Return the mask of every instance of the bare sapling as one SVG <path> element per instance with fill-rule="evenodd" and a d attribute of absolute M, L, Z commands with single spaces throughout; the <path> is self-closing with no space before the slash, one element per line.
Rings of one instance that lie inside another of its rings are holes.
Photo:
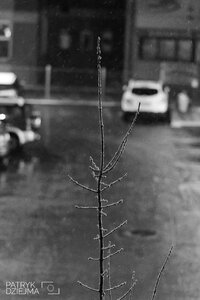
<path fill-rule="evenodd" d="M 110 160 L 105 164 L 105 149 L 104 126 L 103 114 L 102 95 L 102 78 L 101 57 L 100 38 L 98 38 L 97 45 L 97 60 L 98 82 L 98 109 L 99 119 L 100 141 L 100 161 L 98 166 L 92 157 L 90 157 L 90 161 L 91 165 L 89 167 L 92 173 L 92 175 L 96 183 L 96 188 L 94 189 L 81 184 L 70 176 L 71 181 L 80 187 L 92 193 L 94 193 L 96 201 L 94 206 L 75 206 L 79 209 L 93 209 L 97 211 L 97 220 L 98 234 L 94 239 L 98 241 L 99 247 L 99 255 L 97 258 L 89 257 L 89 260 L 97 261 L 99 266 L 99 280 L 98 287 L 92 287 L 80 281 L 78 283 L 83 287 L 99 294 L 99 299 L 102 300 L 108 296 L 110 300 L 113 299 L 112 292 L 127 284 L 125 281 L 118 284 L 112 284 L 111 271 L 111 258 L 123 251 L 123 248 L 114 250 L 116 246 L 109 240 L 110 236 L 117 230 L 126 224 L 127 224 L 127 220 L 125 220 L 110 230 L 104 228 L 104 222 L 103 218 L 107 216 L 107 210 L 112 207 L 117 206 L 123 203 L 122 199 L 112 203 L 104 199 L 104 192 L 111 188 L 114 185 L 120 182 L 127 174 L 124 175 L 111 182 L 105 182 L 108 175 L 117 165 L 125 149 L 128 138 L 132 131 L 138 115 L 139 113 L 139 108 L 128 130 L 122 140 L 118 148 Z M 133 274 L 130 286 L 124 294 L 116 300 L 121 300 L 130 295 L 136 282 L 133 271 Z"/>
<path fill-rule="evenodd" d="M 140 108 L 140 104 L 138 105 L 138 109 L 128 129 L 116 151 L 111 158 L 111 159 L 106 162 L 105 153 L 105 143 L 104 122 L 103 115 L 102 92 L 102 74 L 101 59 L 100 37 L 98 37 L 97 44 L 97 60 L 98 82 L 98 108 L 99 124 L 100 146 L 100 157 L 98 165 L 91 156 L 90 159 L 90 170 L 95 181 L 95 189 L 80 183 L 69 175 L 69 177 L 72 182 L 87 191 L 94 194 L 95 201 L 93 205 L 84 206 L 76 205 L 77 209 L 93 210 L 97 212 L 97 225 L 98 231 L 94 239 L 98 242 L 99 250 L 97 257 L 89 257 L 88 259 L 98 263 L 98 282 L 97 286 L 93 287 L 81 281 L 77 281 L 82 287 L 88 289 L 88 290 L 97 294 L 96 299 L 104 300 L 106 299 L 113 300 L 114 291 L 115 291 L 127 285 L 126 281 L 118 283 L 113 283 L 111 272 L 111 259 L 123 251 L 123 248 L 117 249 L 115 244 L 111 240 L 112 234 L 122 227 L 127 224 L 127 220 L 123 221 L 116 226 L 109 230 L 104 227 L 104 218 L 108 217 L 108 210 L 123 203 L 123 198 L 115 202 L 111 202 L 105 199 L 104 194 L 108 189 L 122 181 L 128 174 L 125 174 L 113 181 L 107 181 L 107 177 L 114 169 L 117 165 L 125 149 L 129 135 L 131 134 L 138 116 Z M 127 299 L 132 299 L 132 293 L 136 282 L 134 270 L 130 282 L 130 283 L 125 292 L 123 292 L 121 296 L 114 299 L 117 300 Z M 160 276 L 163 270 L 161 270 L 157 279 L 155 287 L 151 298 L 154 299 L 156 294 L 157 288 L 160 278 Z M 171 251 L 167 258 L 168 261 Z"/>

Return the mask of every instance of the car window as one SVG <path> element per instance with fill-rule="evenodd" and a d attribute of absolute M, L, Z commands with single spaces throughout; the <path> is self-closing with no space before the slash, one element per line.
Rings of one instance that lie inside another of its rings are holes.
<path fill-rule="evenodd" d="M 133 88 L 132 90 L 132 94 L 133 92 L 134 94 L 142 96 L 143 95 L 147 96 L 151 96 L 157 94 L 158 92 L 158 90 L 157 89 L 147 88 Z"/>
<path fill-rule="evenodd" d="M 13 85 L 7 85 L 3 84 L 5 85 L 0 84 L 0 90 L 6 90 L 11 89 L 15 89 L 15 86 Z"/>

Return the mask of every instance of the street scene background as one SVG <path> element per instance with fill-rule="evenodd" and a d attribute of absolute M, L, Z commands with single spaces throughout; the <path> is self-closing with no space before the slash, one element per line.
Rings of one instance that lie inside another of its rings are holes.
<path fill-rule="evenodd" d="M 25 104 L 30 104 L 41 118 L 40 139 L 25 145 L 21 151 L 14 151 L 0 168 L 0 300 L 25 299 L 94 300 L 99 296 L 79 285 L 78 281 L 98 289 L 98 262 L 89 261 L 87 257 L 98 257 L 98 243 L 94 238 L 98 232 L 96 210 L 78 210 L 75 205 L 94 205 L 96 199 L 93 194 L 80 188 L 69 179 L 69 175 L 86 186 L 95 186 L 89 165 L 91 156 L 99 164 L 101 143 L 99 134 L 96 53 L 97 38 L 101 36 L 102 64 L 102 85 L 103 113 L 105 129 L 105 161 L 109 162 L 130 126 L 131 118 L 125 120 L 121 106 L 122 95 L 130 79 L 161 82 L 168 92 L 170 118 L 166 123 L 154 114 L 147 116 L 139 115 L 122 157 L 109 178 L 110 183 L 126 173 L 126 178 L 106 191 L 105 196 L 111 203 L 123 199 L 123 205 L 109 208 L 108 217 L 104 216 L 105 226 L 110 230 L 127 219 L 128 224 L 113 232 L 112 241 L 119 249 L 123 247 L 124 251 L 111 259 L 111 279 L 114 286 L 126 280 L 128 288 L 133 271 L 138 282 L 133 290 L 133 299 L 142 300 L 151 299 L 157 277 L 171 248 L 172 252 L 160 278 L 156 296 L 157 300 L 198 300 L 200 296 L 200 226 L 200 155 L 200 106 L 199 69 L 200 55 L 200 6 L 198 1 L 180 0 L 126 0 L 106 0 L 102 1 L 84 0 L 75 1 L 65 0 L 0 0 L 0 73 L 14 72 L 19 80 Z M 113 298 L 117 299 L 126 291 L 124 287 L 113 291 Z M 186 109 L 181 109 L 180 93 L 186 101 Z M 23 294 L 24 286 L 33 286 L 32 292 Z M 0 102 L 6 99 L 0 93 Z"/>
<path fill-rule="evenodd" d="M 93 299 L 94 295 L 76 284 L 79 280 L 95 286 L 97 282 L 97 263 L 88 261 L 88 257 L 97 255 L 97 243 L 92 239 L 97 233 L 96 212 L 77 210 L 74 205 L 90 204 L 95 201 L 94 197 L 71 182 L 68 177 L 68 173 L 85 185 L 92 185 L 93 183 L 88 166 L 90 154 L 97 162 L 99 158 L 98 107 L 90 102 L 82 106 L 66 105 L 36 105 L 42 112 L 42 140 L 24 149 L 24 152 L 13 157 L 7 170 L 1 173 L 1 224 L 0 228 L 1 242 L 1 290 L 5 289 L 5 281 L 34 281 L 38 284 L 46 280 L 54 282 L 56 288 L 61 288 L 60 296 L 50 296 L 60 299 Z M 139 118 L 127 145 L 125 152 L 111 178 L 115 179 L 127 172 L 129 176 L 108 192 L 106 196 L 113 201 L 123 198 L 125 203 L 119 208 L 113 208 L 106 219 L 106 224 L 111 228 L 125 219 L 129 220 L 127 225 L 113 235 L 114 243 L 126 250 L 112 260 L 113 282 L 129 281 L 133 269 L 136 273 L 137 283 L 134 292 L 136 299 L 145 299 L 150 296 L 158 273 L 172 245 L 174 249 L 161 280 L 158 292 L 158 299 L 197 299 L 199 294 L 199 250 L 198 238 L 199 208 L 198 202 L 199 192 L 199 129 L 172 128 L 165 124 L 154 123 Z M 118 106 L 110 104 L 104 108 L 106 143 L 106 156 L 108 160 L 116 150 L 129 125 L 121 119 L 121 112 Z M 44 289 L 40 296 L 42 300 L 49 297 Z M 14 296 L 1 295 L 2 299 L 13 299 Z M 27 299 L 31 296 L 22 296 Z"/>

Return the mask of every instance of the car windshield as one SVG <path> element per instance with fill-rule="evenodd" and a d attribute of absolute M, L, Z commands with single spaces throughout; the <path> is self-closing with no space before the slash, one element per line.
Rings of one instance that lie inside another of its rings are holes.
<path fill-rule="evenodd" d="M 142 87 L 140 88 L 134 88 L 132 89 L 132 93 L 134 93 L 134 94 L 142 96 L 142 95 L 146 96 L 150 96 L 154 95 L 158 93 L 158 90 L 157 89 Z"/>

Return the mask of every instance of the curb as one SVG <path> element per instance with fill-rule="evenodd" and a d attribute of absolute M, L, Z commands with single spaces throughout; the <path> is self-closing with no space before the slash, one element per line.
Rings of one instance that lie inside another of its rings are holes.
<path fill-rule="evenodd" d="M 192 112 L 187 115 L 183 116 L 183 118 L 181 118 L 175 110 L 172 114 L 171 128 L 181 128 L 183 127 L 188 128 L 200 127 L 200 107 L 193 107 L 193 108 Z"/>
<path fill-rule="evenodd" d="M 77 100 L 70 98 L 61 99 L 47 98 L 46 99 L 42 98 L 28 98 L 30 99 L 26 99 L 26 103 L 36 105 L 63 105 L 82 106 L 98 106 L 98 102 L 95 98 L 95 100 Z M 105 100 L 103 104 L 104 107 L 120 107 L 120 103 L 116 101 L 112 101 L 108 100 L 108 101 Z"/>

